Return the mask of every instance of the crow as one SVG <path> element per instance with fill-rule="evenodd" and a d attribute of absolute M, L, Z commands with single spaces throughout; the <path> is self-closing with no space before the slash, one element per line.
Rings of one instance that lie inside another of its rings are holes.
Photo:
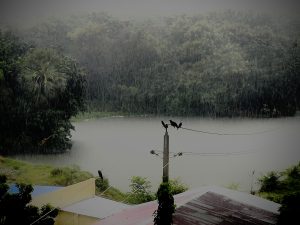
<path fill-rule="evenodd" d="M 177 127 L 177 129 L 181 128 L 182 127 L 182 123 L 181 121 Z"/>
<path fill-rule="evenodd" d="M 163 127 L 166 129 L 168 128 L 168 124 L 165 124 L 164 121 L 161 121 Z"/>
<path fill-rule="evenodd" d="M 177 123 L 171 120 L 168 121 L 170 121 L 170 125 L 174 127 L 175 128 L 179 127 L 178 126 Z"/>
<path fill-rule="evenodd" d="M 99 170 L 98 169 L 98 174 L 102 181 L 103 181 L 103 176 L 101 171 Z"/>

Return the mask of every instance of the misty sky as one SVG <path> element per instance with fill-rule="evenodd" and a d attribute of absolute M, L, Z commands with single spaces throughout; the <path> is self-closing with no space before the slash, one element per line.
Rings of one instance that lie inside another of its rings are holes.
<path fill-rule="evenodd" d="M 0 0 L 0 19 L 2 24 L 15 22 L 19 23 L 28 22 L 37 22 L 45 18 L 53 16 L 58 16 L 89 12 L 94 12 L 105 11 L 114 16 L 126 18 L 143 17 L 166 16 L 177 14 L 191 14 L 230 9 L 261 11 L 277 12 L 278 10 L 288 12 L 290 11 L 299 12 L 299 0 L 215 0 Z"/>

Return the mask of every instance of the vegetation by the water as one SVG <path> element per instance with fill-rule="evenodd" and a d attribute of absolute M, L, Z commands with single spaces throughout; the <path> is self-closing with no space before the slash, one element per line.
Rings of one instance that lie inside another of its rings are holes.
<path fill-rule="evenodd" d="M 23 183 L 35 185 L 52 185 L 65 186 L 77 183 L 88 179 L 94 176 L 90 173 L 85 171 L 80 170 L 79 166 L 61 167 L 55 167 L 48 165 L 32 164 L 18 160 L 0 156 L 0 174 L 6 175 L 8 183 Z M 107 192 L 103 193 L 102 197 L 106 197 L 117 201 L 121 201 L 126 198 L 126 194 L 117 189 L 118 188 L 111 187 Z M 96 194 L 99 194 L 104 190 L 102 189 L 96 188 Z"/>
<path fill-rule="evenodd" d="M 262 197 L 269 199 L 269 200 L 277 202 L 281 204 L 281 206 L 279 210 L 280 214 L 278 218 L 278 225 L 291 224 L 298 224 L 300 221 L 299 217 L 300 209 L 299 201 L 300 199 L 300 161 L 297 165 L 293 166 L 281 172 L 276 172 L 274 171 L 270 172 L 259 179 L 261 186 L 258 194 Z"/>
<path fill-rule="evenodd" d="M 276 172 L 274 171 L 270 172 L 259 179 L 261 186 L 258 193 L 259 196 L 263 197 L 275 202 L 282 203 L 283 200 L 285 196 L 291 195 L 296 193 L 300 193 L 300 161 L 299 164 L 294 166 L 292 166 L 284 171 L 280 172 Z"/>
<path fill-rule="evenodd" d="M 0 156 L 0 175 L 6 175 L 8 183 L 22 183 L 34 185 L 52 185 L 65 186 L 77 183 L 93 177 L 93 175 L 86 171 L 82 171 L 79 167 L 75 165 L 68 167 L 56 167 L 48 165 L 32 164 L 22 161 Z M 153 200 L 157 197 L 150 191 L 151 184 L 146 178 L 140 177 L 132 177 L 131 184 L 131 191 L 126 193 L 110 185 L 108 180 L 105 176 L 104 179 L 96 178 L 96 195 L 114 200 L 131 204 L 137 204 Z M 187 187 L 178 179 L 170 180 L 171 186 L 172 194 L 177 194 L 186 191 Z"/>
<path fill-rule="evenodd" d="M 64 167 L 55 167 L 48 165 L 32 164 L 22 161 L 0 156 L 0 174 L 6 175 L 8 183 L 24 183 L 28 184 L 49 185 L 59 185 L 64 186 L 76 183 L 88 179 L 94 176 L 90 173 L 85 171 L 81 171 L 78 166 Z"/>

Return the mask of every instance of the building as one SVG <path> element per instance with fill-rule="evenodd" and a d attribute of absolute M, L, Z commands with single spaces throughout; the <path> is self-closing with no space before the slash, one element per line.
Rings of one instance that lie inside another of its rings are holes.
<path fill-rule="evenodd" d="M 57 217 L 55 225 L 88 225 L 92 224 L 126 208 L 131 207 L 127 205 L 106 199 L 101 197 L 95 196 L 95 180 L 96 179 L 92 178 L 85 181 L 72 185 L 66 187 L 54 188 L 48 188 L 49 191 L 39 195 L 33 196 L 31 204 L 40 207 L 44 205 L 50 203 L 53 207 L 57 207 L 60 209 Z"/>

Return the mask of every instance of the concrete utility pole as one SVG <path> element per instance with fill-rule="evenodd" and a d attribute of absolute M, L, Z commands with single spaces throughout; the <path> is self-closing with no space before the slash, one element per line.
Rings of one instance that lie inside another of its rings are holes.
<path fill-rule="evenodd" d="M 169 136 L 167 130 L 168 129 L 166 129 L 164 137 L 164 141 L 163 156 L 163 182 L 168 182 L 169 180 Z"/>

